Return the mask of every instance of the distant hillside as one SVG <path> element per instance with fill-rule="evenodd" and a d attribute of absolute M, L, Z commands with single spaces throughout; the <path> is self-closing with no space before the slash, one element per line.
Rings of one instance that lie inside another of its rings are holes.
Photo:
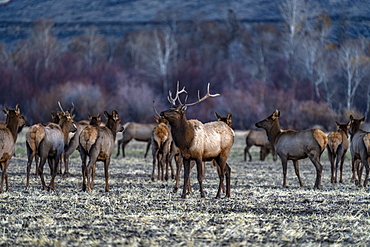
<path fill-rule="evenodd" d="M 164 12 L 176 13 L 176 18 L 183 21 L 194 20 L 225 20 L 227 13 L 227 9 L 233 9 L 241 22 L 280 22 L 279 7 L 282 0 L 199 0 L 176 1 L 172 0 L 105 0 L 62 0 L 29 0 L 25 1 L 13 0 L 8 3 L 0 5 L 0 42 L 10 43 L 26 37 L 30 27 L 34 21 L 40 18 L 52 18 L 56 24 L 55 32 L 58 37 L 63 38 L 80 34 L 85 26 L 96 25 L 105 36 L 113 38 L 121 37 L 125 32 L 154 25 L 159 13 Z M 334 20 L 344 17 L 362 25 L 364 21 L 368 22 L 370 15 L 370 6 L 368 0 L 322 0 L 320 1 L 310 1 L 318 4 L 322 10 L 327 11 Z"/>

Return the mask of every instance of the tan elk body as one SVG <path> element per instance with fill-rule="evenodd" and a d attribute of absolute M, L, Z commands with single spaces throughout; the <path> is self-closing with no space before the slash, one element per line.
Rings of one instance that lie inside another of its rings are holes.
<path fill-rule="evenodd" d="M 15 143 L 17 139 L 18 130 L 21 125 L 24 118 L 20 112 L 20 108 L 18 103 L 14 109 L 10 109 L 4 105 L 4 112 L 6 115 L 6 119 L 5 126 L 0 126 L 0 167 L 2 171 L 0 191 L 1 194 L 3 191 L 4 183 L 5 181 L 6 191 L 10 190 L 9 189 L 7 169 L 11 159 L 14 154 L 14 149 Z"/>
<path fill-rule="evenodd" d="M 268 117 L 260 122 L 256 123 L 256 127 L 265 129 L 270 142 L 274 147 L 277 154 L 281 158 L 283 169 L 283 187 L 286 187 L 287 163 L 288 160 L 292 160 L 295 170 L 295 172 L 298 178 L 300 186 L 304 187 L 300 177 L 298 160 L 303 159 L 308 157 L 314 165 L 316 169 L 316 179 L 314 188 L 321 188 L 321 180 L 323 167 L 320 162 L 320 158 L 322 153 L 325 149 L 328 142 L 327 136 L 320 129 L 311 129 L 298 131 L 294 130 L 281 130 L 280 127 L 279 120 L 280 112 L 277 110 Z"/>
<path fill-rule="evenodd" d="M 349 132 L 351 136 L 350 139 L 350 146 L 352 169 L 352 181 L 355 181 L 357 185 L 361 185 L 362 170 L 364 166 L 366 170 L 366 173 L 364 181 L 363 186 L 366 187 L 368 182 L 369 170 L 368 159 L 370 156 L 370 132 L 365 131 L 361 129 L 361 124 L 365 121 L 365 117 L 359 119 L 355 119 L 351 114 L 350 119 L 350 123 Z M 362 162 L 361 166 L 357 167 L 358 160 Z M 356 169 L 357 171 L 358 178 L 356 178 Z"/>
<path fill-rule="evenodd" d="M 271 144 L 268 139 L 265 131 L 263 131 L 251 130 L 246 136 L 246 146 L 244 150 L 244 161 L 246 161 L 247 154 L 250 160 L 248 161 L 252 161 L 252 157 L 249 151 L 252 146 L 256 146 L 260 147 L 260 161 L 264 161 L 266 157 L 269 153 L 272 153 L 274 161 L 276 161 L 277 157 L 272 145 Z"/>
<path fill-rule="evenodd" d="M 169 121 L 173 138 L 176 145 L 179 149 L 183 158 L 184 168 L 184 182 L 182 198 L 186 198 L 186 193 L 187 185 L 190 183 L 189 178 L 191 168 L 190 163 L 191 160 L 195 160 L 197 167 L 197 175 L 201 197 L 205 197 L 203 186 L 204 166 L 202 162 L 207 161 L 215 160 L 220 170 L 219 178 L 220 178 L 218 191 L 216 197 L 216 198 L 220 198 L 221 189 L 225 176 L 226 178 L 226 197 L 230 197 L 230 177 L 231 169 L 226 162 L 230 151 L 234 141 L 234 132 L 226 123 L 219 121 L 212 122 L 204 124 L 197 120 L 187 120 L 185 115 L 187 107 L 194 105 L 210 97 L 218 96 L 220 94 L 211 95 L 209 92 L 209 85 L 208 83 L 207 94 L 202 98 L 200 98 L 198 93 L 198 101 L 191 104 L 182 104 L 178 98 L 179 94 L 185 90 L 177 91 L 176 96 L 173 100 L 170 93 L 169 100 L 173 104 L 173 107 L 159 114 Z M 179 100 L 180 104 L 178 105 L 175 104 L 176 100 Z"/>
<path fill-rule="evenodd" d="M 106 126 L 100 126 L 90 125 L 83 129 L 79 137 L 80 156 L 82 161 L 82 171 L 83 179 L 82 188 L 85 192 L 87 190 L 91 191 L 93 187 L 96 169 L 96 162 L 100 161 L 104 162 L 105 186 L 105 191 L 109 193 L 109 186 L 108 179 L 109 177 L 108 170 L 112 153 L 114 149 L 114 145 L 116 138 L 117 132 L 122 131 L 123 129 L 117 111 L 113 110 L 111 115 L 106 110 L 104 113 L 107 119 Z M 89 157 L 89 161 L 86 166 L 87 157 Z"/>
<path fill-rule="evenodd" d="M 338 129 L 328 134 L 328 146 L 327 144 L 328 157 L 331 164 L 331 183 L 337 183 L 337 173 L 339 166 L 340 162 L 340 173 L 339 182 L 342 183 L 343 181 L 342 179 L 343 167 L 345 156 L 348 149 L 349 144 L 348 139 L 348 133 L 349 123 L 344 124 L 340 124 L 336 122 Z"/>
<path fill-rule="evenodd" d="M 144 124 L 132 122 L 129 122 L 124 124 L 124 130 L 122 133 L 122 137 L 118 142 L 117 153 L 116 157 L 120 156 L 120 150 L 122 147 L 122 154 L 124 158 L 125 156 L 125 147 L 133 138 L 137 141 L 147 142 L 146 150 L 145 153 L 144 158 L 146 158 L 148 152 L 151 144 L 151 138 L 153 129 L 157 126 L 157 123 Z"/>

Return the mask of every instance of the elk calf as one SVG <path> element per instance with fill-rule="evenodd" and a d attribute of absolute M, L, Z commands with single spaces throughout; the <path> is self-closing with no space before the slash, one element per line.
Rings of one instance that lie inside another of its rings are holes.
<path fill-rule="evenodd" d="M 327 148 L 329 160 L 331 164 L 331 183 L 337 183 L 337 172 L 339 165 L 340 161 L 340 175 L 339 182 L 342 183 L 342 178 L 343 166 L 346 153 L 348 149 L 348 133 L 349 123 L 344 124 L 340 124 L 336 122 L 338 129 L 328 134 L 328 143 Z"/>
<path fill-rule="evenodd" d="M 5 105 L 3 110 L 6 116 L 5 126 L 0 126 L 0 167 L 2 171 L 0 191 L 1 194 L 3 191 L 4 183 L 5 181 L 6 191 L 10 190 L 9 189 L 7 169 L 14 152 L 15 143 L 17 139 L 18 130 L 22 123 L 23 116 L 20 112 L 20 108 L 18 103 L 14 109 L 10 109 Z"/>
<path fill-rule="evenodd" d="M 114 149 L 114 145 L 116 138 L 117 132 L 122 131 L 123 129 L 117 111 L 113 110 L 111 115 L 106 110 L 104 113 L 107 119 L 106 126 L 98 126 L 90 125 L 83 129 L 79 137 L 80 154 L 82 162 L 82 170 L 83 182 L 82 187 L 83 191 L 90 191 L 93 189 L 93 185 L 95 176 L 96 166 L 96 162 L 100 161 L 104 162 L 105 184 L 105 191 L 109 193 L 108 176 L 108 168 L 110 163 L 111 155 Z M 89 161 L 86 167 L 86 158 L 89 157 Z"/>
<path fill-rule="evenodd" d="M 219 176 L 219 186 L 216 198 L 220 198 L 220 195 L 224 177 L 226 177 L 226 197 L 230 197 L 230 177 L 231 169 L 226 162 L 230 151 L 234 141 L 234 131 L 225 123 L 220 121 L 212 122 L 204 124 L 197 120 L 187 120 L 185 115 L 188 107 L 199 103 L 210 97 L 215 97 L 220 95 L 218 94 L 211 95 L 209 92 L 209 83 L 207 89 L 207 94 L 201 99 L 198 93 L 198 101 L 190 104 L 182 104 L 178 97 L 180 93 L 185 92 L 185 89 L 179 91 L 177 86 L 176 98 L 172 98 L 171 91 L 167 100 L 173 105 L 169 110 L 162 111 L 160 115 L 169 121 L 174 142 L 179 149 L 183 158 L 184 168 L 184 182 L 182 198 L 186 199 L 186 193 L 187 185 L 190 183 L 189 178 L 191 166 L 190 161 L 195 159 L 197 167 L 197 174 L 201 197 L 205 197 L 203 189 L 203 184 L 204 168 L 203 161 L 210 161 L 214 159 L 219 167 L 220 171 Z M 176 106 L 176 99 L 180 104 Z"/>
<path fill-rule="evenodd" d="M 366 187 L 368 182 L 369 170 L 368 159 L 370 156 L 370 132 L 365 131 L 360 128 L 361 124 L 365 121 L 365 117 L 360 119 L 356 119 L 350 114 L 349 132 L 351 136 L 350 139 L 350 143 L 351 143 L 350 147 L 352 166 L 352 179 L 357 185 L 361 186 L 361 179 L 363 166 L 365 166 L 366 172 L 365 180 L 364 181 L 363 186 Z M 361 168 L 356 166 L 359 159 L 362 163 Z M 356 179 L 356 169 L 357 171 L 358 179 Z"/>
<path fill-rule="evenodd" d="M 300 177 L 299 170 L 298 160 L 303 159 L 308 157 L 312 162 L 316 169 L 316 179 L 314 188 L 321 188 L 322 166 L 320 162 L 320 158 L 322 153 L 325 149 L 328 142 L 327 136 L 319 129 L 312 129 L 299 131 L 293 130 L 289 130 L 281 131 L 279 121 L 280 112 L 276 109 L 272 114 L 265 119 L 255 124 L 256 127 L 265 129 L 270 142 L 274 147 L 277 154 L 281 158 L 283 169 L 283 187 L 286 187 L 287 161 L 292 160 L 294 165 L 295 171 L 299 181 L 300 186 L 304 187 Z"/>

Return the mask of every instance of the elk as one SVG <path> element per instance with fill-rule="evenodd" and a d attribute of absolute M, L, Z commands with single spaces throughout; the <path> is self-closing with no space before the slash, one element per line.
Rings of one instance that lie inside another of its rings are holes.
<path fill-rule="evenodd" d="M 99 126 L 101 123 L 101 115 L 99 114 L 96 116 L 91 116 L 89 113 L 89 121 L 83 120 L 74 123 L 76 127 L 76 131 L 70 140 L 68 144 L 68 146 L 63 154 L 63 159 L 65 167 L 64 175 L 65 177 L 69 177 L 70 173 L 69 172 L 69 158 L 72 154 L 74 151 L 79 149 L 79 137 L 82 130 L 86 128 L 89 124 L 91 125 L 95 125 Z"/>
<path fill-rule="evenodd" d="M 5 104 L 3 110 L 6 116 L 5 126 L 0 126 L 0 167 L 2 171 L 0 193 L 4 192 L 3 191 L 4 183 L 5 181 L 6 191 L 10 190 L 9 189 L 7 169 L 11 159 L 14 153 L 15 148 L 15 144 L 17 137 L 18 131 L 22 123 L 23 116 L 20 112 L 20 108 L 18 103 L 14 109 L 9 109 Z"/>
<path fill-rule="evenodd" d="M 250 163 L 252 161 L 252 157 L 249 151 L 249 150 L 252 146 L 256 146 L 260 147 L 260 161 L 264 161 L 266 157 L 269 153 L 273 153 L 273 160 L 275 161 L 277 160 L 277 156 L 273 149 L 273 148 L 268 139 L 265 131 L 263 131 L 251 130 L 246 136 L 246 146 L 244 150 L 244 161 L 246 161 L 247 154 L 249 158 Z"/>
<path fill-rule="evenodd" d="M 281 130 L 279 122 L 280 111 L 275 110 L 272 114 L 263 120 L 255 124 L 256 127 L 265 129 L 266 133 L 271 144 L 282 161 L 283 171 L 283 188 L 287 187 L 286 183 L 287 167 L 287 161 L 292 159 L 294 167 L 300 186 L 304 187 L 300 177 L 298 160 L 303 159 L 308 157 L 314 165 L 316 169 L 316 179 L 314 188 L 321 188 L 321 182 L 322 170 L 323 168 L 320 162 L 320 158 L 322 153 L 325 149 L 328 142 L 327 136 L 320 129 L 296 130 Z"/>
<path fill-rule="evenodd" d="M 329 160 L 331 164 L 331 183 L 337 183 L 337 171 L 339 167 L 339 161 L 340 163 L 340 173 L 339 182 L 342 183 L 342 178 L 343 166 L 346 152 L 347 152 L 349 144 L 348 141 L 348 134 L 349 122 L 345 124 L 341 124 L 336 122 L 338 129 L 328 134 L 328 143 L 327 148 Z"/>
<path fill-rule="evenodd" d="M 144 157 L 145 158 L 146 158 L 151 144 L 151 138 L 153 129 L 157 126 L 157 123 L 143 124 L 133 122 L 129 122 L 123 125 L 124 130 L 122 133 L 122 138 L 117 142 L 118 144 L 118 149 L 117 153 L 116 158 L 120 155 L 120 148 L 122 148 L 122 154 L 124 159 L 125 155 L 125 146 L 133 139 L 137 140 L 138 141 L 147 142 L 146 151 Z"/>
<path fill-rule="evenodd" d="M 365 131 L 360 128 L 361 124 L 365 121 L 365 117 L 360 119 L 356 119 L 350 114 L 349 132 L 351 136 L 350 139 L 350 147 L 352 167 L 352 176 L 351 181 L 355 181 L 356 185 L 361 186 L 361 179 L 363 166 L 365 166 L 366 172 L 365 180 L 362 186 L 367 187 L 369 171 L 368 159 L 370 155 L 370 132 Z M 358 160 L 360 160 L 362 164 L 361 163 L 361 168 L 357 167 Z M 356 179 L 356 169 L 357 171 L 358 179 Z"/>
<path fill-rule="evenodd" d="M 58 114 L 60 119 L 58 124 L 54 123 L 48 123 L 47 125 L 39 124 L 33 125 L 26 134 L 26 144 L 28 161 L 27 162 L 27 173 L 26 188 L 29 188 L 29 179 L 32 160 L 37 155 L 39 156 L 40 160 L 38 171 L 41 181 L 42 189 L 55 190 L 55 186 L 54 182 L 60 160 L 61 155 L 64 151 L 64 147 L 68 144 L 68 138 L 69 132 L 74 132 L 76 129 L 69 111 L 64 111 Z M 43 165 L 48 161 L 51 173 L 51 177 L 48 187 L 46 185 L 43 173 Z"/>
<path fill-rule="evenodd" d="M 116 138 L 117 133 L 123 130 L 119 116 L 116 110 L 113 110 L 111 115 L 106 110 L 104 114 L 107 119 L 106 125 L 104 126 L 90 125 L 83 129 L 79 137 L 80 156 L 82 161 L 82 173 L 83 177 L 82 190 L 85 191 L 87 190 L 90 191 L 93 189 L 93 184 L 95 176 L 96 166 L 96 162 L 100 161 L 104 162 L 105 184 L 105 191 L 109 193 L 108 176 L 108 168 L 110 163 L 111 155 L 114 149 L 114 145 Z M 89 161 L 86 166 L 86 160 L 89 156 Z"/>
<path fill-rule="evenodd" d="M 201 198 L 205 197 L 203 186 L 203 182 L 204 168 L 203 161 L 210 161 L 214 159 L 219 167 L 220 171 L 219 176 L 219 186 L 216 198 L 220 198 L 221 189 L 225 176 L 226 178 L 226 197 L 230 197 L 230 177 L 231 169 L 226 162 L 234 141 L 235 134 L 233 130 L 225 123 L 221 121 L 217 121 L 204 124 L 197 120 L 186 120 L 186 113 L 187 107 L 195 105 L 205 100 L 210 97 L 216 97 L 220 94 L 210 94 L 209 90 L 210 84 L 207 85 L 207 93 L 204 97 L 200 98 L 200 94 L 198 90 L 198 99 L 196 102 L 187 104 L 186 99 L 183 105 L 179 98 L 179 94 L 185 92 L 185 86 L 180 92 L 178 84 L 175 98 L 173 98 L 170 90 L 168 99 L 172 106 L 169 110 L 162 111 L 160 115 L 168 120 L 171 127 L 171 131 L 175 144 L 180 150 L 181 156 L 183 157 L 184 171 L 184 183 L 182 197 L 184 200 L 186 197 L 186 187 L 190 183 L 189 178 L 191 166 L 189 161 L 195 160 L 197 167 L 197 176 L 200 189 Z M 176 105 L 176 100 L 179 100 L 179 105 Z"/>
<path fill-rule="evenodd" d="M 173 141 L 172 139 L 171 130 L 167 120 L 161 117 L 155 116 L 154 117 L 159 124 L 153 129 L 152 134 L 151 141 L 153 161 L 153 166 L 152 171 L 151 180 L 154 181 L 155 174 L 155 170 L 156 164 L 158 167 L 158 175 L 157 180 L 168 180 L 168 170 L 169 162 L 171 147 Z M 166 176 L 164 176 L 164 168 L 166 165 Z M 174 177 L 172 165 L 171 166 L 172 177 Z"/>

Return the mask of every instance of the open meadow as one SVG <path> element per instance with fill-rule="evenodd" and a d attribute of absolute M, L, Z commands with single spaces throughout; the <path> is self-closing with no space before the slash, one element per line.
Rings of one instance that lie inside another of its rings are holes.
<path fill-rule="evenodd" d="M 350 180 L 349 152 L 345 163 L 343 184 L 330 184 L 330 164 L 327 157 L 327 150 L 323 154 L 321 160 L 324 167 L 322 182 L 323 189 L 317 190 L 313 189 L 316 172 L 311 162 L 307 159 L 300 162 L 301 176 L 306 187 L 300 188 L 291 161 L 288 165 L 288 188 L 282 188 L 282 169 L 280 160 L 274 162 L 270 154 L 265 162 L 258 161 L 259 151 L 255 146 L 251 149 L 254 162 L 243 162 L 243 153 L 245 142 L 245 132 L 237 131 L 234 145 L 228 160 L 232 169 L 231 186 L 231 198 L 215 199 L 219 182 L 216 170 L 207 163 L 205 172 L 204 187 L 207 197 L 201 200 L 194 168 L 191 173 L 191 185 L 194 191 L 185 200 L 181 199 L 182 175 L 179 192 L 173 193 L 174 179 L 167 182 L 150 180 L 152 165 L 151 153 L 144 159 L 145 143 L 133 141 L 128 144 L 126 150 L 126 158 L 115 158 L 116 150 L 111 161 L 109 172 L 110 193 L 104 192 L 103 164 L 98 162 L 94 190 L 90 193 L 82 192 L 81 162 L 77 151 L 72 155 L 70 167 L 71 177 L 65 178 L 58 175 L 55 182 L 57 191 L 42 191 L 40 178 L 34 176 L 34 164 L 31 169 L 32 175 L 30 189 L 26 190 L 26 169 L 25 128 L 18 138 L 16 149 L 17 157 L 13 157 L 8 169 L 10 191 L 0 194 L 0 246 L 7 246 L 124 246 L 240 246 L 364 246 L 370 244 L 370 196 L 368 188 L 357 188 Z M 48 182 L 50 177 L 49 167 L 46 163 L 44 170 Z"/>

